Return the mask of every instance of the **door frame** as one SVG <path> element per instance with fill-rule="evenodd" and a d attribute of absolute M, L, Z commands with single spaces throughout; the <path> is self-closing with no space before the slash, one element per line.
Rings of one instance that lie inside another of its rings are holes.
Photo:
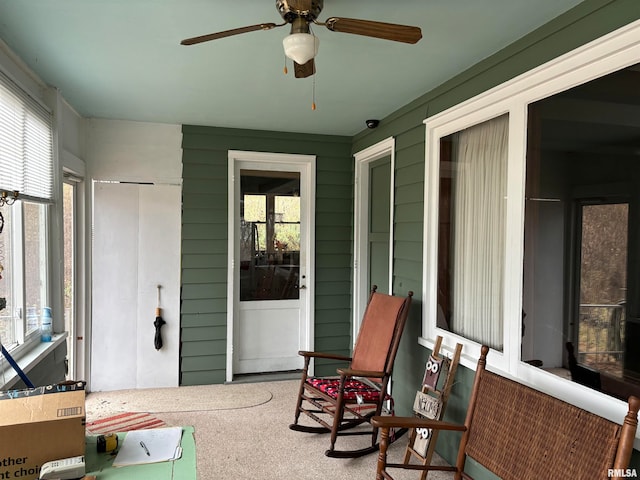
<path fill-rule="evenodd" d="M 305 274 L 306 298 L 301 304 L 303 322 L 300 326 L 300 339 L 299 350 L 313 350 L 314 326 L 315 266 L 315 217 L 316 155 L 309 155 L 228 150 L 228 215 L 227 284 L 227 321 L 226 382 L 232 382 L 234 373 L 234 331 L 239 303 L 239 276 L 234 268 L 237 264 L 239 252 L 235 247 L 239 242 L 239 230 L 236 225 L 239 221 L 240 177 L 237 173 L 240 167 L 258 170 L 286 170 L 294 167 L 301 172 L 301 198 L 307 200 L 301 202 L 301 217 L 307 219 L 307 235 L 301 246 L 301 256 L 300 261 L 301 277 Z"/>
<path fill-rule="evenodd" d="M 87 225 L 90 225 L 87 214 L 87 198 L 91 193 L 91 184 L 86 183 L 86 166 L 84 161 L 65 149 L 60 156 L 60 161 L 62 165 L 62 182 L 72 184 L 74 196 L 73 200 L 74 208 L 73 229 L 71 233 L 74 245 L 72 274 L 74 283 L 73 290 L 74 311 L 73 320 L 73 332 L 69 332 L 68 347 L 73 350 L 70 355 L 73 360 L 69 359 L 68 379 L 86 379 L 87 389 L 90 390 L 90 362 L 91 352 L 90 323 L 86 320 L 90 311 L 90 295 L 87 295 L 89 274 L 91 263 L 90 250 L 87 240 Z M 61 202 L 61 211 L 64 216 L 64 209 Z M 64 233 L 60 232 L 59 237 L 63 239 Z"/>
<path fill-rule="evenodd" d="M 369 218 L 370 191 L 369 186 L 369 168 L 371 163 L 383 157 L 390 156 L 390 183 L 389 252 L 389 291 L 384 293 L 392 294 L 393 285 L 393 268 L 394 210 L 395 160 L 395 137 L 388 138 L 354 154 L 355 163 L 354 192 L 354 248 L 353 313 L 353 342 L 357 337 L 361 320 L 368 301 L 371 285 L 368 285 L 369 269 L 369 249 L 367 237 Z"/>

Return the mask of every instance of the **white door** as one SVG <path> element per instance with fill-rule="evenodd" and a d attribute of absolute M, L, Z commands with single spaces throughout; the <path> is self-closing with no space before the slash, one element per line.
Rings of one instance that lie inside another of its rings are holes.
<path fill-rule="evenodd" d="M 297 352 L 311 347 L 311 319 L 313 291 L 312 239 L 315 157 L 247 152 L 230 152 L 230 201 L 233 218 L 229 220 L 230 232 L 230 267 L 228 327 L 232 365 L 228 365 L 228 381 L 238 374 L 286 371 L 302 368 L 302 359 Z"/>
<path fill-rule="evenodd" d="M 176 185 L 156 185 L 95 182 L 93 203 L 94 207 L 92 265 L 91 386 L 94 391 L 177 386 L 179 381 L 179 349 L 180 235 L 181 187 Z M 158 305 L 158 285 L 161 291 L 160 300 L 163 319 L 167 322 L 162 328 L 163 348 L 155 349 L 155 310 Z"/>

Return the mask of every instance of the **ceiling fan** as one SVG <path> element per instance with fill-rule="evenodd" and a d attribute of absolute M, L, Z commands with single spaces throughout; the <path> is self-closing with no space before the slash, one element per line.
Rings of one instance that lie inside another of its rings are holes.
<path fill-rule="evenodd" d="M 276 0 L 276 7 L 284 22 L 280 24 L 270 23 L 263 23 L 214 33 L 185 39 L 181 41 L 181 45 L 192 45 L 227 37 L 259 30 L 268 30 L 286 25 L 291 23 L 291 32 L 283 41 L 285 55 L 294 61 L 295 78 L 304 78 L 315 74 L 315 67 L 314 58 L 318 51 L 319 41 L 317 37 L 310 32 L 310 24 L 324 26 L 332 32 L 348 33 L 413 44 L 417 43 L 422 37 L 421 29 L 417 27 L 374 21 L 337 17 L 328 18 L 325 22 L 318 22 L 317 19 L 323 8 L 323 0 Z"/>

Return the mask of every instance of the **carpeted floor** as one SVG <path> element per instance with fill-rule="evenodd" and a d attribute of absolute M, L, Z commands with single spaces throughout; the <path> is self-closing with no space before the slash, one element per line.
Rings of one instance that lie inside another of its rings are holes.
<path fill-rule="evenodd" d="M 281 381 L 157 389 L 89 393 L 86 402 L 88 423 L 123 412 L 148 412 L 169 426 L 191 425 L 195 428 L 198 474 L 199 480 L 224 480 L 273 479 L 322 480 L 330 478 L 356 480 L 371 480 L 375 478 L 377 454 L 354 459 L 337 459 L 325 457 L 324 452 L 328 446 L 328 436 L 295 432 L 287 427 L 292 421 L 298 380 Z M 390 447 L 390 461 L 401 461 L 407 441 L 405 435 Z M 342 437 L 337 442 L 346 442 L 342 448 L 357 448 L 367 442 L 368 437 Z M 396 480 L 419 480 L 418 472 L 397 472 Z M 453 478 L 452 474 L 432 472 L 428 475 L 429 480 L 447 480 Z"/>

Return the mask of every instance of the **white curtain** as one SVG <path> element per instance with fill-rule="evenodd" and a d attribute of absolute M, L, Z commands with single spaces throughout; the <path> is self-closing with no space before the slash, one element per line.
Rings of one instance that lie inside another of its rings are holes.
<path fill-rule="evenodd" d="M 468 338 L 501 350 L 503 345 L 503 322 L 502 318 L 504 265 L 507 162 L 508 139 L 508 115 L 496 118 L 455 134 L 453 156 L 454 163 L 453 196 L 454 201 L 452 243 L 453 248 L 452 269 L 453 300 L 452 325 L 454 331 Z"/>

